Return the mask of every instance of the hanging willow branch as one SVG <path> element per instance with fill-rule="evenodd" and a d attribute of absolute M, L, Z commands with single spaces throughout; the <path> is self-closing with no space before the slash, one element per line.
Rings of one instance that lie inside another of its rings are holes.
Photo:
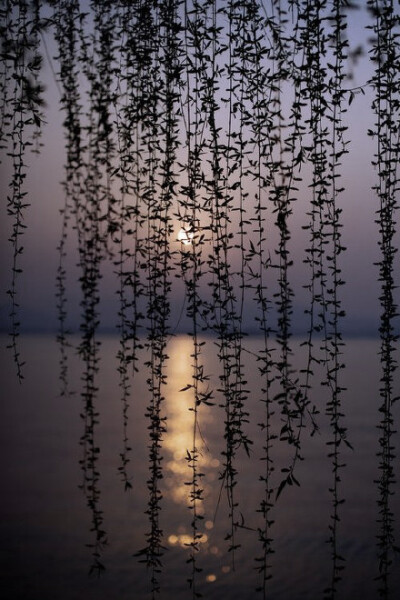
<path fill-rule="evenodd" d="M 374 161 L 380 181 L 375 188 L 379 201 L 378 217 L 377 222 L 379 226 L 381 258 L 379 265 L 379 279 L 381 283 L 381 319 L 380 324 L 381 352 L 381 405 L 379 409 L 381 414 L 378 458 L 380 474 L 378 481 L 379 497 L 378 501 L 380 530 L 378 535 L 379 583 L 379 596 L 385 598 L 389 598 L 389 581 L 394 551 L 398 550 L 395 544 L 394 516 L 392 495 L 395 482 L 394 463 L 395 455 L 392 437 L 394 433 L 393 404 L 400 397 L 395 395 L 393 384 L 393 375 L 396 368 L 395 351 L 395 343 L 398 339 L 394 326 L 394 319 L 397 315 L 397 307 L 394 296 L 395 283 L 394 276 L 394 258 L 397 250 L 394 245 L 395 223 L 395 212 L 398 207 L 396 196 L 399 186 L 398 166 L 400 155 L 399 124 L 400 112 L 399 96 L 400 90 L 400 47 L 398 30 L 400 19 L 392 2 L 388 0 L 380 2 L 367 2 L 375 23 L 371 26 L 374 36 L 372 59 L 375 63 L 375 72 L 371 82 L 376 92 L 372 107 L 376 116 L 375 129 L 368 132 L 377 139 L 377 148 Z"/>
<path fill-rule="evenodd" d="M 177 109 L 180 100 L 179 87 L 182 67 L 179 55 L 179 36 L 181 28 L 177 12 L 178 4 L 175 0 L 166 0 L 157 7 L 157 20 L 160 45 L 157 54 L 158 72 L 154 69 L 152 74 L 151 119 L 152 119 L 148 150 L 150 158 L 149 182 L 146 200 L 147 206 L 147 258 L 148 262 L 147 281 L 147 292 L 148 297 L 147 316 L 149 322 L 148 339 L 150 376 L 147 381 L 151 397 L 147 413 L 149 420 L 150 442 L 149 449 L 150 477 L 148 481 L 149 497 L 148 513 L 151 528 L 147 536 L 147 546 L 138 553 L 143 556 L 151 570 L 152 597 L 159 592 L 158 574 L 161 568 L 161 559 L 163 554 L 162 535 L 159 520 L 162 496 L 160 485 L 162 477 L 162 437 L 165 432 L 165 418 L 162 413 L 164 399 L 163 388 L 166 382 L 165 366 L 167 358 L 166 349 L 168 334 L 168 319 L 170 311 L 169 295 L 171 287 L 170 270 L 171 257 L 169 243 L 172 232 L 171 215 L 177 182 L 175 168 L 176 152 L 178 145 L 178 127 Z"/>
<path fill-rule="evenodd" d="M 22 272 L 21 259 L 24 250 L 22 239 L 26 226 L 24 223 L 26 210 L 30 205 L 25 184 L 27 172 L 26 156 L 29 149 L 38 150 L 37 140 L 40 135 L 40 128 L 43 117 L 44 100 L 42 96 L 44 89 L 39 80 L 39 75 L 42 65 L 42 58 L 39 53 L 40 41 L 40 34 L 44 26 L 40 19 L 40 5 L 39 1 L 18 0 L 3 3 L 1 10 L 2 23 L 1 30 L 1 57 L 2 63 L 1 84 L 1 119 L 0 142 L 2 147 L 8 147 L 7 155 L 11 158 L 12 172 L 7 199 L 7 213 L 11 222 L 11 233 L 9 240 L 12 246 L 11 286 L 7 291 L 11 304 L 10 318 L 11 322 L 10 344 L 13 354 L 19 381 L 23 379 L 22 361 L 17 340 L 20 334 L 20 326 L 18 292 L 19 277 Z"/>
<path fill-rule="evenodd" d="M 192 538 L 188 544 L 190 551 L 188 562 L 191 566 L 191 572 L 188 581 L 191 588 L 193 598 L 201 597 L 198 587 L 198 574 L 202 572 L 202 568 L 198 566 L 197 557 L 200 549 L 199 544 L 202 537 L 201 524 L 203 518 L 198 509 L 204 499 L 202 484 L 203 473 L 199 472 L 199 422 L 202 402 L 211 406 L 211 394 L 203 388 L 208 379 L 204 372 L 204 367 L 202 363 L 201 350 L 204 343 L 198 338 L 201 324 L 202 301 L 199 293 L 199 289 L 202 272 L 202 248 L 205 236 L 199 232 L 201 200 L 200 192 L 204 176 L 201 170 L 201 158 L 204 151 L 204 140 L 203 136 L 205 123 L 201 110 L 200 86 L 201 75 L 206 69 L 205 61 L 206 57 L 204 45 L 204 29 L 207 17 L 207 5 L 200 7 L 196 1 L 191 11 L 189 7 L 189 3 L 185 1 L 185 47 L 187 96 L 182 102 L 182 114 L 185 126 L 187 153 L 186 169 L 187 173 L 187 185 L 181 187 L 178 208 L 178 221 L 182 226 L 180 233 L 183 238 L 181 242 L 180 262 L 181 272 L 185 285 L 185 297 L 187 304 L 187 315 L 191 322 L 191 333 L 193 344 L 193 351 L 190 357 L 192 364 L 192 381 L 182 390 L 191 389 L 193 396 L 193 405 L 190 409 L 193 413 L 192 448 L 187 450 L 186 459 L 192 475 L 191 481 L 186 484 L 190 486 L 189 501 L 189 508 L 192 514 L 191 526 Z"/>
<path fill-rule="evenodd" d="M 341 394 L 343 390 L 340 383 L 340 371 L 344 366 L 340 358 L 343 345 L 340 329 L 340 320 L 344 315 L 341 305 L 339 291 L 344 282 L 341 280 L 340 255 L 345 249 L 341 242 L 341 210 L 338 206 L 338 197 L 345 189 L 339 185 L 341 160 L 347 153 L 344 133 L 347 128 L 342 122 L 346 111 L 343 106 L 345 95 L 343 88 L 345 77 L 344 66 L 348 44 L 345 34 L 347 25 L 346 16 L 343 10 L 342 3 L 339 1 L 334 3 L 331 15 L 332 27 L 332 35 L 330 40 L 334 61 L 332 65 L 328 65 L 332 73 L 329 83 L 329 91 L 332 114 L 327 116 L 331 123 L 331 150 L 328 163 L 330 188 L 327 200 L 327 238 L 331 249 L 327 257 L 328 271 L 327 302 L 328 316 L 325 346 L 327 372 L 326 379 L 329 395 L 326 411 L 330 421 L 332 437 L 327 443 L 331 450 L 328 455 L 332 462 L 333 481 L 331 489 L 333 508 L 331 518 L 329 543 L 331 547 L 332 562 L 331 581 L 330 587 L 326 591 L 326 596 L 332 599 L 336 597 L 337 585 L 341 578 L 344 558 L 339 550 L 338 525 L 340 518 L 339 507 L 344 501 L 340 493 L 340 471 L 345 465 L 341 463 L 340 455 L 344 444 L 351 447 L 347 439 L 346 428 L 343 423 L 343 416 L 341 404 Z"/>

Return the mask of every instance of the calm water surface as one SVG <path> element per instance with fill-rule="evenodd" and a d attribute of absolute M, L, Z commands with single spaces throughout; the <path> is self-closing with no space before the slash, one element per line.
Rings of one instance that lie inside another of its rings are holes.
<path fill-rule="evenodd" d="M 43 600 L 105 599 L 110 600 L 149 599 L 149 573 L 133 554 L 145 545 L 148 465 L 146 406 L 148 399 L 145 368 L 141 368 L 131 393 L 129 434 L 133 451 L 130 466 L 133 489 L 125 493 L 118 471 L 122 440 L 122 417 L 115 358 L 118 348 L 117 338 L 103 337 L 98 402 L 101 421 L 98 430 L 101 502 L 109 543 L 104 553 L 105 573 L 100 579 L 87 576 L 90 563 L 90 516 L 81 490 L 80 453 L 79 439 L 82 433 L 80 386 L 81 366 L 72 352 L 70 366 L 73 395 L 60 398 L 58 378 L 58 348 L 52 337 L 24 337 L 21 342 L 26 365 L 24 385 L 17 384 L 10 355 L 1 350 L 1 453 L 2 478 L 0 535 L 2 586 L 6 599 Z M 201 408 L 200 421 L 202 435 L 200 465 L 204 475 L 203 536 L 197 564 L 202 570 L 198 577 L 199 590 L 207 599 L 247 600 L 260 598 L 255 589 L 260 582 L 254 559 L 262 554 L 255 529 L 260 525 L 259 504 L 262 497 L 261 433 L 258 424 L 263 418 L 263 406 L 259 400 L 257 367 L 251 353 L 245 353 L 245 365 L 249 386 L 249 437 L 255 441 L 250 460 L 245 454 L 238 455 L 239 482 L 237 486 L 238 512 L 242 512 L 246 528 L 236 532 L 241 546 L 235 557 L 235 571 L 226 541 L 228 508 L 224 491 L 218 504 L 223 447 L 224 411 L 220 406 Z M 339 599 L 378 599 L 376 578 L 377 490 L 374 481 L 377 477 L 379 381 L 378 341 L 356 338 L 347 342 L 342 384 L 348 389 L 343 398 L 346 421 L 354 451 L 343 449 L 342 491 L 344 497 L 339 528 L 339 549 L 346 559 Z M 270 600 L 322 599 L 330 574 L 330 548 L 327 542 L 331 502 L 329 491 L 333 473 L 327 454 L 326 421 L 321 416 L 321 433 L 311 438 L 305 431 L 303 443 L 304 460 L 296 474 L 302 486 L 285 490 L 273 512 L 274 552 L 269 595 Z M 191 379 L 191 339 L 179 335 L 169 343 L 168 382 L 164 406 L 168 427 L 163 449 L 163 505 L 161 519 L 166 549 L 161 577 L 161 599 L 181 600 L 192 598 L 187 582 L 189 572 L 187 543 L 191 533 L 191 512 L 187 509 L 190 474 L 185 456 L 192 443 L 191 392 L 179 392 Z M 207 341 L 203 365 L 217 388 L 218 363 L 211 340 Z M 287 450 L 276 442 L 273 452 L 277 473 L 285 461 Z M 396 563 L 391 580 L 393 600 L 400 592 L 400 563 Z M 326 391 L 317 384 L 312 397 L 323 414 Z M 398 516 L 396 528 L 400 538 L 400 485 L 392 505 Z M 248 338 L 245 347 L 255 354 L 260 345 L 258 338 Z M 293 360 L 300 369 L 304 358 L 297 349 Z"/>

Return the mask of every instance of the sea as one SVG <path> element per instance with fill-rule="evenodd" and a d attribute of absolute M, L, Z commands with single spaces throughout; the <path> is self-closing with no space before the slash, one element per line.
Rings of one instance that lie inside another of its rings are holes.
<path fill-rule="evenodd" d="M 163 550 L 157 575 L 158 592 L 152 592 L 150 568 L 136 555 L 145 545 L 148 532 L 149 424 L 146 414 L 150 399 L 145 348 L 136 374 L 131 377 L 127 433 L 131 450 L 127 467 L 131 488 L 125 490 L 119 469 L 123 440 L 123 409 L 117 359 L 119 340 L 113 335 L 101 336 L 96 405 L 99 420 L 95 433 L 98 448 L 99 503 L 108 542 L 100 557 L 105 570 L 99 577 L 91 574 L 93 535 L 90 510 L 82 491 L 81 438 L 83 432 L 82 365 L 76 349 L 79 339 L 72 337 L 68 353 L 69 393 L 61 395 L 59 346 L 53 335 L 23 335 L 18 342 L 24 363 L 24 380 L 19 383 L 5 335 L 1 339 L 1 444 L 0 544 L 1 586 L 3 598 L 14 600 L 184 600 L 192 598 L 190 557 L 192 536 L 190 498 L 191 469 L 187 459 L 193 445 L 193 391 L 186 386 L 191 382 L 193 345 L 189 336 L 181 334 L 171 337 L 167 347 L 166 383 L 163 387 L 162 415 L 166 418 L 161 450 L 160 523 Z M 301 460 L 296 466 L 296 484 L 286 486 L 271 507 L 269 578 L 264 588 L 258 560 L 263 553 L 259 532 L 263 525 L 260 507 L 265 494 L 263 447 L 265 443 L 265 407 L 257 358 L 263 341 L 255 335 L 243 340 L 242 364 L 246 376 L 245 431 L 252 443 L 248 453 L 240 446 L 234 456 L 236 483 L 234 487 L 235 551 L 229 550 L 230 506 L 224 476 L 226 414 L 219 376 L 220 364 L 215 340 L 207 338 L 201 349 L 201 359 L 214 405 L 199 407 L 196 443 L 202 493 L 197 505 L 200 536 L 196 556 L 196 592 L 205 599 L 244 600 L 323 600 L 332 578 L 332 549 L 331 545 L 333 468 L 330 423 L 325 413 L 330 390 L 320 384 L 318 368 L 309 395 L 318 412 L 319 430 L 311 436 L 312 425 L 306 422 L 301 434 Z M 335 599 L 370 600 L 380 598 L 379 563 L 379 447 L 381 411 L 379 339 L 358 337 L 345 340 L 341 358 L 345 367 L 340 372 L 342 422 L 349 444 L 340 445 L 339 499 L 336 539 L 341 569 Z M 394 517 L 394 534 L 400 547 L 400 434 L 392 435 L 394 479 L 389 503 Z M 278 482 L 294 448 L 276 438 L 272 443 L 274 482 Z M 392 555 L 387 598 L 400 598 L 400 554 Z M 303 377 L 305 349 L 300 338 L 292 339 L 292 378 Z M 399 429 L 400 402 L 393 406 L 394 429 Z M 272 420 L 278 432 L 281 416 L 278 404 Z M 393 389 L 400 391 L 400 377 L 394 373 Z"/>

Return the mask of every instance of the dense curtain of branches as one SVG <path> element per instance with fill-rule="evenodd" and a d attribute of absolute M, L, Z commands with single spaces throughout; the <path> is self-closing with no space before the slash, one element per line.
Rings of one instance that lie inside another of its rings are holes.
<path fill-rule="evenodd" d="M 226 498 L 229 527 L 225 538 L 234 567 L 245 519 L 237 498 L 238 456 L 251 454 L 249 393 L 243 361 L 247 357 L 245 313 L 254 315 L 252 330 L 258 332 L 258 351 L 252 355 L 260 375 L 259 400 L 264 409 L 259 431 L 263 452 L 258 470 L 264 496 L 253 519 L 259 550 L 254 562 L 260 576 L 258 593 L 268 599 L 268 583 L 273 573 L 275 507 L 287 486 L 297 485 L 303 437 L 319 429 L 319 412 L 328 416 L 327 453 L 332 467 L 331 508 L 327 538 L 331 553 L 331 576 L 322 592 L 327 600 L 336 598 L 345 562 L 340 527 L 342 449 L 349 444 L 342 404 L 342 337 L 341 266 L 343 258 L 341 198 L 346 194 L 340 170 L 348 151 L 346 112 L 358 92 L 372 94 L 373 127 L 368 133 L 375 141 L 376 192 L 380 250 L 381 314 L 380 330 L 382 375 L 379 431 L 378 522 L 379 595 L 389 597 L 391 567 L 396 546 L 392 498 L 395 480 L 394 420 L 393 415 L 395 357 L 395 235 L 399 164 L 400 83 L 399 15 L 393 0 L 369 0 L 372 78 L 358 89 L 350 89 L 347 69 L 351 48 L 346 34 L 348 13 L 354 7 L 346 0 L 139 0 L 102 1 L 56 0 L 4 0 L 1 4 L 1 148 L 5 150 L 11 175 L 6 203 L 11 228 L 10 341 L 19 379 L 24 376 L 18 341 L 20 330 L 18 284 L 20 280 L 24 216 L 29 206 L 27 152 L 39 151 L 45 108 L 41 67 L 45 55 L 58 85 L 65 137 L 64 205 L 62 209 L 57 290 L 62 392 L 68 394 L 68 363 L 67 240 L 75 240 L 79 259 L 82 321 L 79 351 L 84 366 L 82 386 L 82 486 L 92 517 L 92 569 L 100 573 L 107 536 L 101 504 L 97 427 L 100 417 L 97 406 L 101 313 L 101 282 L 107 263 L 112 265 L 119 306 L 115 319 L 120 341 L 118 355 L 123 431 L 119 470 L 125 489 L 134 492 L 129 434 L 130 398 L 144 349 L 148 392 L 148 534 L 138 557 L 149 567 L 152 598 L 159 594 L 165 544 L 159 517 L 163 506 L 163 440 L 168 427 L 165 410 L 169 340 L 179 326 L 170 317 L 177 288 L 183 300 L 179 319 L 190 324 L 192 376 L 183 390 L 192 390 L 193 444 L 185 450 L 191 478 L 188 484 L 188 503 L 191 513 L 191 539 L 188 543 L 188 579 L 193 597 L 199 597 L 200 545 L 203 528 L 200 508 L 204 495 L 199 458 L 201 408 L 218 404 L 224 409 L 224 444 L 220 476 L 221 498 Z M 292 249 L 293 213 L 300 205 L 307 238 L 304 253 L 307 329 L 304 333 L 305 361 L 299 370 L 293 366 L 294 257 Z M 216 345 L 219 362 L 219 384 L 212 390 L 203 362 L 207 343 Z M 322 372 L 325 406 L 312 391 L 315 368 Z M 278 447 L 287 447 L 286 464 L 280 464 Z"/>

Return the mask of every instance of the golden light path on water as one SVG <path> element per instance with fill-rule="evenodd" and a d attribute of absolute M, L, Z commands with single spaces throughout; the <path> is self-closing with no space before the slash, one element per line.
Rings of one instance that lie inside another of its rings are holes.
<path fill-rule="evenodd" d="M 192 382 L 193 370 L 193 342 L 189 337 L 179 336 L 170 341 L 168 348 L 169 358 L 167 376 L 166 397 L 167 431 L 164 438 L 165 460 L 165 476 L 166 494 L 175 503 L 182 506 L 182 514 L 187 522 L 187 526 L 179 524 L 176 529 L 167 532 L 168 545 L 188 549 L 193 541 L 193 537 L 190 527 L 190 522 L 187 518 L 188 508 L 191 504 L 191 484 L 193 473 L 188 461 L 188 453 L 193 451 L 193 432 L 194 426 L 193 389 L 182 390 Z M 218 556 L 222 552 L 212 541 L 213 517 L 205 515 L 205 501 L 211 496 L 212 488 L 219 488 L 220 459 L 213 456 L 207 444 L 205 432 L 214 419 L 211 406 L 201 405 L 199 412 L 199 428 L 196 435 L 196 445 L 198 452 L 197 470 L 204 474 L 199 484 L 203 490 L 203 497 L 197 501 L 196 510 L 203 518 L 199 524 L 201 537 L 198 541 L 201 552 Z M 214 573 L 207 573 L 204 580 L 209 583 L 215 582 L 218 576 Z M 227 573 L 230 567 L 223 564 L 222 572 Z"/>

